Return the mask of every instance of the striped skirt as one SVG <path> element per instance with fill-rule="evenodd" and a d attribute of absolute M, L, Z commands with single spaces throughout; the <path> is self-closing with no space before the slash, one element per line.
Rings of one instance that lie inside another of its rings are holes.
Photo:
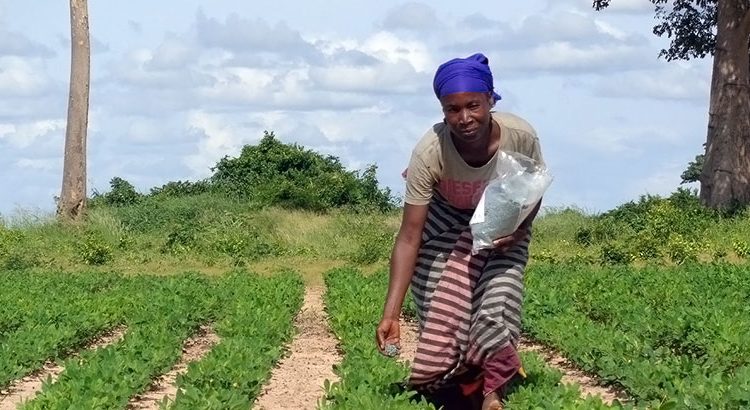
<path fill-rule="evenodd" d="M 410 376 L 409 384 L 420 390 L 431 391 L 457 384 L 468 377 L 474 379 L 484 377 L 485 383 L 493 368 L 516 367 L 509 372 L 513 374 L 521 367 L 515 348 L 520 337 L 523 290 L 523 274 L 528 258 L 530 234 L 505 253 L 483 250 L 474 255 L 471 254 L 472 238 L 468 225 L 473 211 L 458 210 L 437 196 L 430 205 L 411 287 L 416 306 L 420 330 L 418 345 Z"/>

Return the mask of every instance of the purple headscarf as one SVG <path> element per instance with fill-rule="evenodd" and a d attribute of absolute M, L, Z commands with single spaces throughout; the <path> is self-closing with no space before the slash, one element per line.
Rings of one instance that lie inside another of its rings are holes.
<path fill-rule="evenodd" d="M 492 92 L 495 101 L 500 100 L 501 96 L 494 92 L 493 77 L 490 69 L 488 65 L 488 58 L 479 52 L 466 58 L 456 58 L 448 61 L 440 65 L 436 71 L 433 83 L 434 91 L 438 99 L 446 95 L 463 92 Z"/>

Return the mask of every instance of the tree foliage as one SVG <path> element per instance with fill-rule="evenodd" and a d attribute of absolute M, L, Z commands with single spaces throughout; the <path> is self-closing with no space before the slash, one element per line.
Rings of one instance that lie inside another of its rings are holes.
<path fill-rule="evenodd" d="M 110 191 L 103 194 L 95 191 L 90 202 L 90 206 L 93 208 L 100 204 L 103 204 L 109 206 L 125 206 L 137 204 L 144 198 L 144 195 L 140 194 L 131 183 L 124 179 L 119 177 L 115 177 L 110 180 Z"/>
<path fill-rule="evenodd" d="M 186 181 L 173 181 L 151 189 L 148 195 L 139 193 L 131 183 L 119 177 L 110 180 L 110 191 L 103 194 L 95 192 L 90 206 L 129 206 L 147 199 L 151 200 L 207 194 L 224 195 L 236 199 L 253 202 L 262 206 L 276 206 L 317 211 L 323 211 L 344 207 L 359 211 L 388 211 L 395 208 L 395 202 L 388 188 L 380 189 L 377 177 L 377 167 L 371 164 L 362 171 L 351 171 L 346 169 L 337 157 L 318 153 L 295 144 L 286 144 L 277 139 L 273 133 L 266 132 L 258 145 L 245 145 L 238 157 L 232 158 L 225 156 L 212 168 L 213 174 L 210 178 L 196 182 Z"/>
<path fill-rule="evenodd" d="M 705 158 L 706 157 L 702 154 L 696 156 L 694 160 L 689 163 L 687 168 L 681 175 L 681 184 L 694 182 L 698 182 L 703 168 Z"/>
<path fill-rule="evenodd" d="M 338 158 L 330 155 L 325 156 L 295 144 L 285 144 L 278 140 L 273 133 L 265 132 L 259 145 L 246 145 L 237 158 L 224 157 L 216 165 L 211 180 L 217 189 L 236 197 L 251 199 L 263 204 L 275 205 L 320 211 L 339 207 L 372 208 L 383 211 L 391 209 L 393 205 L 390 189 L 379 189 L 376 174 L 377 166 L 371 165 L 362 172 L 346 170 Z"/>
<path fill-rule="evenodd" d="M 697 179 L 701 185 L 700 197 L 703 204 L 715 209 L 728 209 L 750 204 L 750 2 L 742 0 L 650 0 L 655 8 L 655 15 L 658 22 L 653 28 L 654 34 L 672 39 L 669 48 L 661 50 L 660 55 L 668 60 L 698 58 L 713 55 L 713 63 L 709 112 L 705 149 Z M 699 164 L 697 159 L 683 175 L 683 181 L 687 178 L 693 180 Z M 610 6 L 610 0 L 593 0 L 593 7 L 598 11 Z"/>
<path fill-rule="evenodd" d="M 650 0 L 654 5 L 654 10 L 659 23 L 654 26 L 653 33 L 660 37 L 665 36 L 671 40 L 669 48 L 660 50 L 659 56 L 665 58 L 669 61 L 676 60 L 688 60 L 692 58 L 702 58 L 708 55 L 713 55 L 716 44 L 716 37 L 715 33 L 717 12 L 716 0 Z M 609 7 L 610 0 L 594 0 L 593 8 L 599 11 Z"/>
<path fill-rule="evenodd" d="M 680 59 L 687 60 L 691 58 L 702 58 L 708 55 L 713 55 L 715 47 L 715 29 L 717 22 L 717 0 L 650 0 L 655 6 L 655 16 L 658 22 L 653 28 L 653 33 L 658 36 L 667 36 L 671 41 L 669 48 L 660 50 L 659 56 L 669 61 Z M 610 6 L 610 0 L 593 0 L 593 7 L 598 11 Z"/>

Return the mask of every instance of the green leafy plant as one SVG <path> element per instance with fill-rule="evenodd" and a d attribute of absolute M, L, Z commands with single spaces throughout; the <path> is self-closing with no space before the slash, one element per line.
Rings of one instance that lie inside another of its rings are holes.
<path fill-rule="evenodd" d="M 388 189 L 379 189 L 376 177 L 376 168 L 373 164 L 362 173 L 346 170 L 338 158 L 329 155 L 325 156 L 295 144 L 284 144 L 276 138 L 273 132 L 266 132 L 257 146 L 246 145 L 237 158 L 224 157 L 216 164 L 211 181 L 219 190 L 235 197 L 250 199 L 262 204 L 320 211 L 344 207 L 382 211 L 393 210 L 394 202 Z"/>
<path fill-rule="evenodd" d="M 83 262 L 89 265 L 103 265 L 113 260 L 113 252 L 112 247 L 108 244 L 99 236 L 93 233 L 87 233 L 84 238 L 78 250 L 79 256 Z"/>
<path fill-rule="evenodd" d="M 743 408 L 750 405 L 746 387 L 750 381 L 750 320 L 745 312 L 750 283 L 747 267 L 723 264 L 703 265 L 687 264 L 674 267 L 649 267 L 638 269 L 627 266 L 601 268 L 574 264 L 568 265 L 534 264 L 526 273 L 526 296 L 524 307 L 523 328 L 528 335 L 556 348 L 583 369 L 597 374 L 604 382 L 618 385 L 636 399 L 638 405 L 650 408 Z"/>
<path fill-rule="evenodd" d="M 732 246 L 734 251 L 739 257 L 746 258 L 750 257 L 750 244 L 748 244 L 748 242 L 738 240 L 733 242 Z"/>

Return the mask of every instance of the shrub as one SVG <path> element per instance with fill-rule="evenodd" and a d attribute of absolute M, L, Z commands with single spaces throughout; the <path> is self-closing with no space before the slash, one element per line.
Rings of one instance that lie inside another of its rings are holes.
<path fill-rule="evenodd" d="M 196 248 L 197 240 L 200 228 L 194 223 L 189 220 L 182 223 L 178 223 L 171 228 L 168 234 L 164 245 L 162 249 L 163 252 L 175 254 L 184 253 L 192 250 Z"/>
<path fill-rule="evenodd" d="M 602 264 L 612 265 L 627 264 L 633 261 L 633 257 L 623 245 L 617 242 L 613 242 L 604 245 L 601 250 L 600 255 L 600 260 Z"/>
<path fill-rule="evenodd" d="M 119 177 L 115 177 L 110 180 L 110 191 L 104 194 L 99 194 L 98 192 L 94 192 L 93 198 L 90 202 L 90 206 L 95 207 L 100 204 L 103 204 L 115 207 L 133 205 L 138 203 L 143 200 L 144 196 L 136 191 L 134 186 L 129 182 Z"/>
<path fill-rule="evenodd" d="M 211 188 L 209 181 L 202 180 L 202 181 L 193 182 L 187 181 L 173 181 L 163 185 L 160 187 L 155 187 L 150 190 L 149 196 L 159 198 L 174 197 L 189 196 L 201 194 L 209 192 Z"/>
<path fill-rule="evenodd" d="M 675 263 L 680 264 L 690 261 L 697 261 L 698 251 L 698 246 L 694 241 L 688 240 L 678 234 L 671 234 L 666 245 L 667 250 L 666 252 L 668 257 Z"/>
<path fill-rule="evenodd" d="M 35 253 L 31 253 L 18 249 L 14 249 L 5 255 L 2 266 L 4 270 L 15 271 L 31 269 L 40 265 L 39 256 Z"/>
<path fill-rule="evenodd" d="M 113 252 L 111 247 L 100 237 L 92 233 L 87 233 L 79 249 L 79 256 L 84 263 L 90 265 L 103 265 L 109 262 L 113 259 Z"/>
<path fill-rule="evenodd" d="M 733 248 L 738 257 L 745 258 L 746 258 L 750 257 L 750 246 L 747 242 L 738 240 L 733 242 Z"/>
<path fill-rule="evenodd" d="M 262 204 L 320 211 L 336 208 L 347 207 L 385 211 L 393 209 L 394 205 L 389 189 L 379 189 L 375 175 L 377 169 L 373 164 L 361 174 L 356 171 L 347 171 L 336 156 L 324 156 L 295 144 L 285 144 L 276 139 L 273 133 L 266 132 L 257 146 L 246 145 L 237 158 L 223 157 L 213 169 L 214 175 L 210 178 L 216 188 L 235 197 L 254 200 Z"/>

